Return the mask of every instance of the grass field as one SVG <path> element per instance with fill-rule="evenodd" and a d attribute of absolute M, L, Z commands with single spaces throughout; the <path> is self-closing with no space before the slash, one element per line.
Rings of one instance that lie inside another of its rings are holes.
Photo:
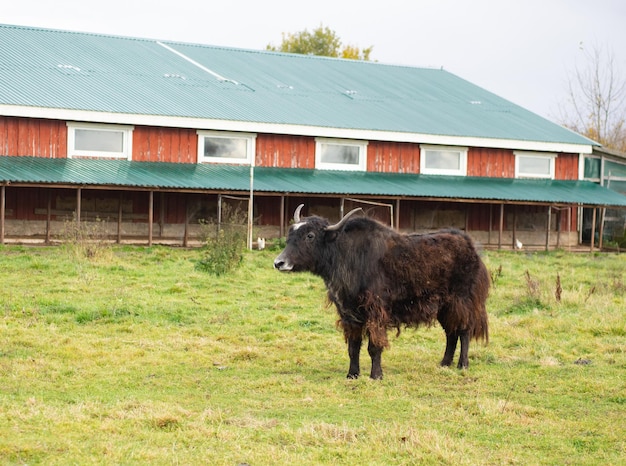
<path fill-rule="evenodd" d="M 104 248 L 89 260 L 70 248 L 3 246 L 0 251 L 0 464 L 81 464 L 205 464 L 226 465 L 359 464 L 378 465 L 455 464 L 625 464 L 626 456 L 626 255 L 600 254 L 485 252 L 484 257 L 494 283 L 488 305 L 490 317 L 490 345 L 471 344 L 469 371 L 438 367 L 445 344 L 440 327 L 404 331 L 383 355 L 384 381 L 347 380 L 348 356 L 333 308 L 326 307 L 324 283 L 309 274 L 281 274 L 271 269 L 275 251 L 247 252 L 242 267 L 229 276 L 215 277 L 194 269 L 200 250 L 127 247 Z M 370 373 L 366 351 L 362 356 L 363 373 Z"/>

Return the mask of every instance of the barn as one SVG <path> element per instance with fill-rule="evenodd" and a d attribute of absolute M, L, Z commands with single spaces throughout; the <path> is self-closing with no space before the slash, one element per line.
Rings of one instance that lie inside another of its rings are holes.
<path fill-rule="evenodd" d="M 306 214 L 315 213 L 336 220 L 352 207 L 363 206 L 371 215 L 403 231 L 429 231 L 443 226 L 460 228 L 487 247 L 568 247 L 582 244 L 584 231 L 591 225 L 591 242 L 602 211 L 626 208 L 626 196 L 586 177 L 585 168 L 598 144 L 522 108 L 444 70 L 147 39 L 7 25 L 0 27 L 0 242 L 17 241 L 54 242 L 67 222 L 98 222 L 112 241 L 192 245 L 198 239 L 200 222 L 220 219 L 225 205 L 240 206 L 247 216 L 249 244 L 258 236 L 273 238 L 284 236 L 294 208 L 304 202 Z M 593 214 L 588 221 L 583 209 Z"/>

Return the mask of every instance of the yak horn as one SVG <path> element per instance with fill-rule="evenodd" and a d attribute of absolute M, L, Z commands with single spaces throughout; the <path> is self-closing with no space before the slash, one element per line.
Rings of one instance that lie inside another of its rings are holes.
<path fill-rule="evenodd" d="M 300 204 L 296 209 L 294 213 L 294 221 L 295 223 L 299 223 L 301 222 L 300 213 L 302 209 L 304 206 L 304 204 Z"/>
<path fill-rule="evenodd" d="M 336 231 L 341 229 L 349 218 L 354 214 L 360 211 L 363 212 L 362 208 L 359 207 L 354 209 L 349 212 L 337 223 L 333 225 L 328 226 L 326 229 L 328 231 Z"/>

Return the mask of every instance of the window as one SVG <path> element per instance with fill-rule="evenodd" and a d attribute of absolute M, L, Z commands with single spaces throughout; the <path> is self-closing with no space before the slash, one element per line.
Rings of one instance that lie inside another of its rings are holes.
<path fill-rule="evenodd" d="M 366 158 L 367 142 L 361 141 L 334 139 L 316 138 L 315 164 L 317 169 L 366 171 Z"/>
<path fill-rule="evenodd" d="M 467 148 L 436 146 L 428 146 L 422 145 L 420 159 L 420 172 L 424 174 L 451 175 L 458 175 L 465 176 L 467 173 Z"/>
<path fill-rule="evenodd" d="M 515 178 L 540 178 L 553 179 L 555 172 L 555 164 L 556 154 L 525 152 L 515 152 Z"/>
<path fill-rule="evenodd" d="M 132 133 L 133 127 L 129 126 L 80 123 L 68 123 L 68 158 L 81 157 L 120 158 L 130 160 L 132 157 Z"/>
<path fill-rule="evenodd" d="M 205 131 L 198 131 L 199 138 L 198 149 L 198 162 L 219 163 L 230 163 L 249 164 L 252 162 L 255 152 L 255 135 L 246 133 L 236 133 Z"/>

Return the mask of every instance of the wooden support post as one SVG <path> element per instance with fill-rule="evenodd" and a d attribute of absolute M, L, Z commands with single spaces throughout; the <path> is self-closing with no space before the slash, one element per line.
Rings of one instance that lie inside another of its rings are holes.
<path fill-rule="evenodd" d="M 592 211 L 592 228 L 591 233 L 590 248 L 590 252 L 593 252 L 595 239 L 596 223 L 596 208 L 594 207 Z"/>
<path fill-rule="evenodd" d="M 568 229 L 567 227 L 568 235 L 568 250 L 571 250 L 571 230 L 572 214 L 572 210 L 575 206 L 570 206 L 567 211 L 567 221 Z"/>
<path fill-rule="evenodd" d="M 77 202 L 76 209 L 76 221 L 77 225 L 80 225 L 81 217 L 81 204 L 82 192 L 82 188 L 78 187 L 80 188 L 77 188 L 77 195 L 76 204 Z"/>
<path fill-rule="evenodd" d="M 6 186 L 2 185 L 0 188 L 0 244 L 4 244 L 5 240 L 5 216 L 6 210 L 5 206 L 6 202 Z"/>
<path fill-rule="evenodd" d="M 488 235 L 488 239 L 487 244 L 490 245 L 491 243 L 491 239 L 493 227 L 493 204 L 489 204 L 489 220 Z"/>
<path fill-rule="evenodd" d="M 188 194 L 185 198 L 185 213 L 184 228 L 183 243 L 183 247 L 188 247 L 189 224 L 189 196 Z"/>
<path fill-rule="evenodd" d="M 216 235 L 219 235 L 219 231 L 221 230 L 222 212 L 222 195 L 218 193 L 217 213 L 217 226 Z"/>
<path fill-rule="evenodd" d="M 562 212 L 560 208 L 557 210 L 556 221 L 557 238 L 556 241 L 556 249 L 559 249 L 561 245 L 561 224 Z"/>
<path fill-rule="evenodd" d="M 513 215 L 512 236 L 512 249 L 515 250 L 516 248 L 516 244 L 517 234 L 516 230 L 517 216 L 517 206 L 513 206 Z"/>
<path fill-rule="evenodd" d="M 151 189 L 151 191 L 149 191 L 149 201 L 148 224 L 148 246 L 152 246 L 153 240 L 153 211 L 154 197 L 154 193 Z"/>
<path fill-rule="evenodd" d="M 469 223 L 468 206 L 465 206 L 464 213 L 464 229 L 466 233 L 469 233 Z"/>
<path fill-rule="evenodd" d="M 50 189 L 48 189 L 47 192 L 48 196 L 47 197 L 46 222 L 46 229 L 45 242 L 46 244 L 50 244 L 51 232 L 51 199 L 52 195 Z"/>
<path fill-rule="evenodd" d="M 119 196 L 118 206 L 117 227 L 117 238 L 116 240 L 117 244 L 121 244 L 122 231 L 123 209 L 123 191 L 120 191 Z"/>
<path fill-rule="evenodd" d="M 499 231 L 498 244 L 498 249 L 502 249 L 503 226 L 504 220 L 504 204 L 501 204 L 500 207 Z"/>
<path fill-rule="evenodd" d="M 548 206 L 547 215 L 546 239 L 545 248 L 546 251 L 549 251 L 550 236 L 551 222 L 551 206 Z"/>
<path fill-rule="evenodd" d="M 395 212 L 395 227 L 397 231 L 400 231 L 400 199 L 397 199 L 396 201 Z"/>
<path fill-rule="evenodd" d="M 599 235 L 598 246 L 599 249 L 602 250 L 603 246 L 604 226 L 606 214 L 606 208 L 602 208 L 600 211 Z"/>
<path fill-rule="evenodd" d="M 280 230 L 279 234 L 281 238 L 286 236 L 285 235 L 286 228 L 285 221 L 286 216 L 285 213 L 285 196 L 281 196 L 280 199 Z"/>
<path fill-rule="evenodd" d="M 159 237 L 163 237 L 164 233 L 165 221 L 165 193 L 161 192 L 160 196 L 159 217 Z"/>

